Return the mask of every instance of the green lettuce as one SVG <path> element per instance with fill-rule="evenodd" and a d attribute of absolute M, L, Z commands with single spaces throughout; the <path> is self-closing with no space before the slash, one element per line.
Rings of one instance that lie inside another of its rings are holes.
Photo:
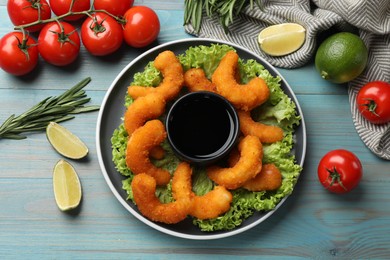
<path fill-rule="evenodd" d="M 179 59 L 182 64 L 185 71 L 191 68 L 201 68 L 204 70 L 207 77 L 210 78 L 213 72 L 218 66 L 220 61 L 227 52 L 234 49 L 232 47 L 225 45 L 220 45 L 214 44 L 216 45 L 207 46 L 199 45 L 201 46 L 190 47 L 185 53 L 178 56 Z"/>
<path fill-rule="evenodd" d="M 254 77 L 260 77 L 265 80 L 270 90 L 270 97 L 268 101 L 259 107 L 252 111 L 252 117 L 256 121 L 281 127 L 284 132 L 284 139 L 278 142 L 263 145 L 264 154 L 262 163 L 274 163 L 282 173 L 283 179 L 281 187 L 275 191 L 250 192 L 244 189 L 239 189 L 232 191 L 233 197 L 232 205 L 229 211 L 218 218 L 206 220 L 193 219 L 193 223 L 203 231 L 231 230 L 241 225 L 243 221 L 257 212 L 265 212 L 271 210 L 285 197 L 291 193 L 302 169 L 296 162 L 295 158 L 291 151 L 294 144 L 293 139 L 294 129 L 300 122 L 300 118 L 297 114 L 295 104 L 281 89 L 280 78 L 274 76 L 259 63 L 254 60 L 248 60 L 244 61 L 240 59 L 238 68 L 240 73 L 242 82 L 245 83 Z M 209 46 L 201 46 L 191 47 L 178 57 L 185 70 L 196 67 L 204 70 L 207 77 L 211 78 L 212 74 L 227 51 L 234 50 L 231 46 L 220 44 L 213 44 Z M 125 177 L 122 184 L 122 188 L 127 191 L 128 199 L 134 201 L 131 189 L 131 182 L 134 174 L 127 168 L 125 160 L 126 146 L 128 136 L 122 124 L 114 132 L 111 140 L 113 160 L 119 173 Z M 155 87 L 162 81 L 161 73 L 153 66 L 153 62 L 149 62 L 143 71 L 135 74 L 132 84 L 148 87 Z M 198 195 L 203 195 L 212 190 L 215 184 L 208 178 L 205 169 L 194 167 L 193 172 L 193 192 Z M 156 166 L 164 168 L 173 173 L 180 161 L 174 154 L 168 142 L 165 141 L 162 146 L 166 152 L 164 159 L 152 161 Z M 173 201 L 170 183 L 165 187 L 159 187 L 156 194 L 162 202 L 167 203 Z M 133 101 L 130 96 L 125 96 L 125 106 L 129 106 Z M 164 115 L 160 120 L 164 121 Z"/>

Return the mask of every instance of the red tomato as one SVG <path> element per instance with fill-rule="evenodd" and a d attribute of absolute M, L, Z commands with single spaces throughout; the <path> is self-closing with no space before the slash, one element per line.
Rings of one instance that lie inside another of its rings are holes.
<path fill-rule="evenodd" d="M 123 37 L 122 26 L 113 18 L 103 13 L 96 13 L 93 18 L 89 17 L 84 21 L 81 27 L 81 38 L 84 45 L 88 52 L 94 55 L 98 56 L 102 56 L 110 54 L 114 52 L 121 46 L 123 41 Z"/>
<path fill-rule="evenodd" d="M 94 9 L 97 10 L 105 10 L 113 15 L 118 16 L 123 16 L 128 9 L 133 6 L 134 0 L 125 0 L 117 1 L 119 0 L 114 1 L 110 0 L 95 0 L 94 3 Z"/>
<path fill-rule="evenodd" d="M 80 39 L 78 34 L 75 28 L 70 24 L 65 22 L 61 22 L 61 28 L 57 22 L 53 22 L 44 26 L 41 31 L 38 38 L 38 48 L 39 52 L 44 60 L 51 64 L 58 66 L 64 66 L 69 64 L 73 62 L 77 57 L 79 53 L 80 47 Z"/>
<path fill-rule="evenodd" d="M 8 14 L 12 23 L 17 26 L 27 24 L 34 22 L 38 20 L 38 10 L 40 10 L 40 16 L 41 20 L 49 19 L 51 16 L 51 10 L 46 0 L 8 0 L 7 4 L 7 8 Z M 27 31 L 31 32 L 35 32 L 40 30 L 44 26 L 41 24 L 26 28 Z"/>
<path fill-rule="evenodd" d="M 62 15 L 70 11 L 70 8 L 72 0 L 50 0 L 50 5 L 54 14 L 58 16 Z M 74 12 L 79 12 L 89 10 L 90 6 L 90 0 L 75 0 L 72 10 Z M 64 18 L 64 20 L 69 21 L 74 21 L 80 19 L 84 17 L 84 15 L 80 14 L 82 15 L 71 15 Z"/>
<path fill-rule="evenodd" d="M 386 82 L 382 81 L 374 81 L 368 83 L 361 88 L 358 93 L 357 98 L 357 105 L 359 110 L 363 117 L 372 123 L 377 124 L 381 124 L 385 123 L 390 122 L 390 84 Z"/>
<path fill-rule="evenodd" d="M 350 191 L 357 186 L 360 181 L 362 177 L 363 172 L 361 163 L 357 156 L 351 152 L 343 149 L 336 149 L 338 150 L 333 150 L 324 155 L 320 161 L 318 167 L 318 176 L 319 180 L 324 187 L 330 191 L 336 193 L 345 193 Z"/>
<path fill-rule="evenodd" d="M 32 71 L 36 66 L 38 62 L 38 49 L 35 40 L 29 37 L 23 38 L 23 33 L 19 32 L 12 32 L 7 34 L 1 39 L 0 44 L 0 67 L 8 73 L 19 76 L 26 74 Z"/>
<path fill-rule="evenodd" d="M 145 6 L 134 6 L 127 11 L 124 15 L 126 22 L 123 32 L 124 32 L 124 38 L 127 44 L 133 47 L 139 48 L 140 47 L 144 47 L 150 44 L 155 41 L 159 33 L 160 29 L 160 23 L 157 14 L 151 9 Z"/>

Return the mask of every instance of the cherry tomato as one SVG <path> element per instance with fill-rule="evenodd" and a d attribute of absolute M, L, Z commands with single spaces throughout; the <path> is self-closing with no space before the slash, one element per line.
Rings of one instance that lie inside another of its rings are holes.
<path fill-rule="evenodd" d="M 19 32 L 11 32 L 2 37 L 0 44 L 0 67 L 8 73 L 18 76 L 26 74 L 32 71 L 36 66 L 38 62 L 38 49 L 35 40 L 27 36 L 23 37 L 23 33 Z"/>
<path fill-rule="evenodd" d="M 150 44 L 155 41 L 159 33 L 160 29 L 160 23 L 157 14 L 153 10 L 148 7 L 144 6 L 134 6 L 127 11 L 124 15 L 126 22 L 123 30 L 125 42 L 129 45 L 137 48 L 144 47 Z"/>
<path fill-rule="evenodd" d="M 78 34 L 75 28 L 70 24 L 66 22 L 60 22 L 61 26 L 56 22 L 52 22 L 44 26 L 41 31 L 38 38 L 38 48 L 39 52 L 44 60 L 51 64 L 58 66 L 64 66 L 69 64 L 73 62 L 77 57 L 79 53 L 80 47 L 80 39 Z"/>
<path fill-rule="evenodd" d="M 128 9 L 133 6 L 134 0 L 123 0 L 119 1 L 119 0 L 114 1 L 110 0 L 95 0 L 94 3 L 94 9 L 97 10 L 105 10 L 113 15 L 118 16 L 123 16 Z"/>
<path fill-rule="evenodd" d="M 94 55 L 98 56 L 102 56 L 110 54 L 114 52 L 121 46 L 123 41 L 123 37 L 122 26 L 113 18 L 103 13 L 96 13 L 92 18 L 88 17 L 83 23 L 81 27 L 81 38 L 84 45 L 88 52 Z"/>
<path fill-rule="evenodd" d="M 385 123 L 390 122 L 390 85 L 388 82 L 380 81 L 374 81 L 368 83 L 362 87 L 359 91 L 357 95 L 357 105 L 358 109 L 364 118 L 374 124 L 381 124 Z"/>
<path fill-rule="evenodd" d="M 49 19 L 51 16 L 51 10 L 49 5 L 46 0 L 8 0 L 7 4 L 7 8 L 8 14 L 12 23 L 17 26 L 31 23 L 37 21 L 39 13 L 41 20 Z M 39 31 L 45 25 L 41 24 L 26 28 L 26 31 L 33 32 Z"/>
<path fill-rule="evenodd" d="M 62 15 L 70 11 L 70 8 L 72 0 L 50 0 L 50 5 L 54 14 L 58 16 Z M 90 6 L 90 0 L 75 0 L 72 9 L 73 12 L 79 12 L 89 10 Z M 79 15 L 71 15 L 64 18 L 65 21 L 73 21 L 78 20 L 84 17 L 85 16 L 81 14 Z"/>
<path fill-rule="evenodd" d="M 356 187 L 360 181 L 362 177 L 363 172 L 361 163 L 357 156 L 351 152 L 347 150 L 341 149 L 336 149 L 338 150 L 333 150 L 324 155 L 320 161 L 318 167 L 318 177 L 321 184 L 327 189 L 332 192 L 337 193 L 345 193 L 350 191 Z"/>

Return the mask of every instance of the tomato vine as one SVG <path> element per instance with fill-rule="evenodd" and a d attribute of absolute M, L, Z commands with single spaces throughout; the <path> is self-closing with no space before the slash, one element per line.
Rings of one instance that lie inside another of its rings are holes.
<path fill-rule="evenodd" d="M 92 14 L 97 13 L 103 13 L 115 19 L 118 23 L 122 24 L 126 24 L 126 20 L 123 17 L 114 15 L 107 11 L 103 9 L 96 10 L 94 9 L 93 8 L 95 0 L 92 0 L 91 4 L 89 9 L 85 11 L 72 11 L 72 8 L 76 0 L 72 0 L 68 12 L 64 14 L 50 18 L 41 20 L 40 4 L 40 0 L 32 0 L 29 2 L 34 2 L 30 5 L 35 6 L 37 6 L 38 14 L 38 18 L 36 21 L 29 23 L 21 25 L 18 25 L 13 28 L 16 30 L 22 30 L 22 31 L 27 28 L 38 25 L 45 24 L 52 22 L 59 21 L 67 17 L 75 15 L 84 15 L 88 16 L 92 18 Z"/>

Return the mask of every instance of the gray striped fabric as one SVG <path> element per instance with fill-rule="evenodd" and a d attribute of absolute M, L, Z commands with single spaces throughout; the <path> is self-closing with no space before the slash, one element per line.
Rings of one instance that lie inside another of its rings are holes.
<path fill-rule="evenodd" d="M 369 81 L 380 80 L 390 82 L 390 0 L 278 0 L 263 0 L 261 9 L 256 6 L 252 9 L 248 6 L 244 9 L 243 13 L 234 19 L 234 23 L 229 27 L 230 33 L 226 35 L 217 17 L 207 17 L 206 13 L 203 16 L 202 27 L 199 33 L 195 33 L 193 28 L 190 24 L 185 26 L 186 31 L 190 34 L 201 37 L 225 40 L 246 47 L 264 58 L 275 66 L 283 68 L 298 68 L 311 60 L 316 51 L 318 34 L 333 27 L 343 31 L 350 31 L 358 33 L 365 43 L 369 50 L 369 60 L 365 71 L 356 79 L 348 83 L 348 90 L 353 120 L 357 131 L 362 140 L 373 153 L 384 159 L 390 160 L 390 123 L 382 125 L 373 125 L 361 117 L 356 106 L 356 96 L 359 88 Z M 284 23 L 291 22 L 302 24 L 307 30 L 305 43 L 299 50 L 289 55 L 278 57 L 268 56 L 260 50 L 257 41 L 257 37 L 262 28 L 274 24 Z"/>

